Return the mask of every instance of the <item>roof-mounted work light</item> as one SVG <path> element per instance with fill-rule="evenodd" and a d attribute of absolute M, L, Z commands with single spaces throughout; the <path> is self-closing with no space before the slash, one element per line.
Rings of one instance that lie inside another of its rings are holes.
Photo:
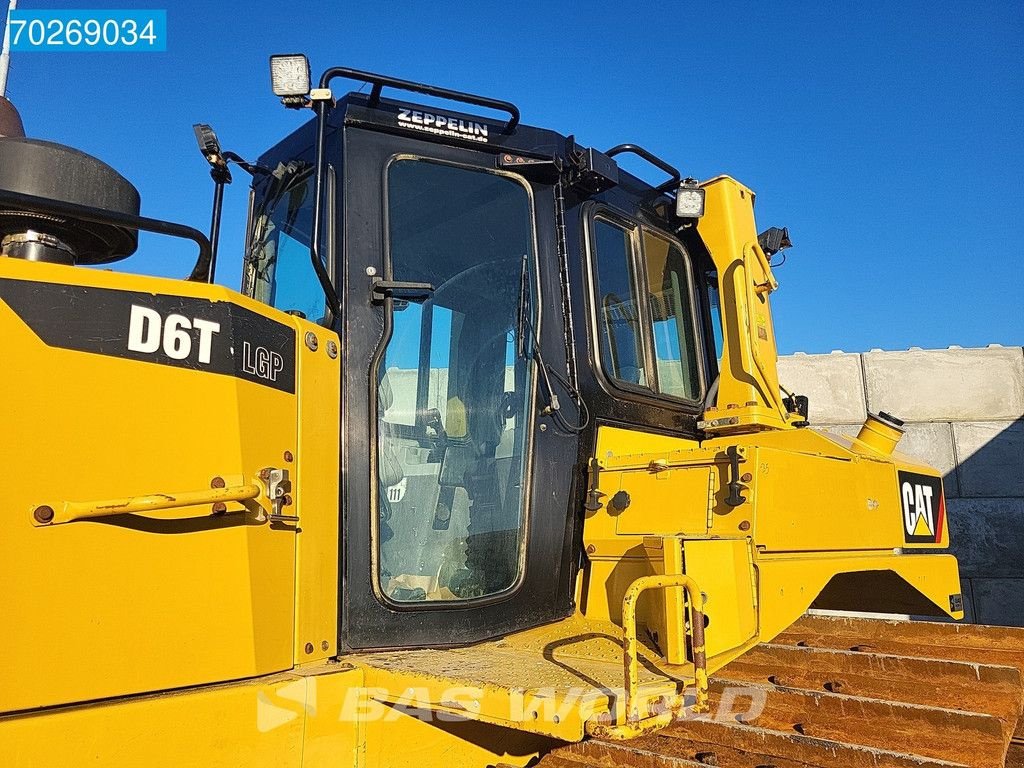
<path fill-rule="evenodd" d="M 676 195 L 676 214 L 678 218 L 694 219 L 699 218 L 704 215 L 705 199 L 705 191 L 694 178 L 687 178 L 681 182 Z"/>
<path fill-rule="evenodd" d="M 307 104 L 311 85 L 310 65 L 306 56 L 302 54 L 279 54 L 270 56 L 270 68 L 272 89 L 274 94 L 279 97 L 285 106 L 291 108 L 301 108 Z"/>

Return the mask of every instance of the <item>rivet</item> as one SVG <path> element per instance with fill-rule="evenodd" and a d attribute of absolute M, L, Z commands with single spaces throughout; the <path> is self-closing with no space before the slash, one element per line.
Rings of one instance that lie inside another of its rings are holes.
<path fill-rule="evenodd" d="M 292 462 L 294 458 L 292 452 L 286 450 L 283 455 L 284 461 L 288 462 Z"/>
<path fill-rule="evenodd" d="M 589 554 L 594 554 L 596 551 L 596 546 L 592 544 L 589 544 L 586 548 L 586 552 Z"/>
<path fill-rule="evenodd" d="M 215 476 L 211 481 L 211 488 L 215 489 L 224 488 L 226 487 L 226 483 L 224 479 L 219 476 Z"/>
<path fill-rule="evenodd" d="M 748 483 L 752 480 L 752 475 L 749 473 L 744 473 L 741 477 L 741 482 Z"/>
<path fill-rule="evenodd" d="M 337 358 L 338 354 L 338 346 L 334 340 L 329 340 L 327 344 L 327 352 L 330 358 L 333 359 Z"/>
<path fill-rule="evenodd" d="M 368 266 L 365 270 L 366 274 L 371 277 L 376 276 L 377 272 L 376 268 L 372 266 Z"/>
<path fill-rule="evenodd" d="M 306 643 L 304 649 L 306 654 L 312 654 L 314 650 L 314 647 L 312 643 Z"/>
<path fill-rule="evenodd" d="M 327 651 L 330 646 L 329 641 L 325 640 L 321 642 L 321 647 L 322 651 Z"/>
<path fill-rule="evenodd" d="M 215 502 L 212 507 L 212 513 L 215 515 L 220 515 L 226 513 L 227 509 L 226 503 L 222 502 Z"/>
<path fill-rule="evenodd" d="M 33 513 L 35 520 L 39 523 L 45 524 L 51 522 L 54 518 L 55 514 L 53 508 L 47 505 L 43 505 L 36 508 Z"/>
<path fill-rule="evenodd" d="M 316 351 L 318 348 L 318 340 L 315 334 L 311 331 L 307 331 L 304 338 L 306 345 L 310 351 Z"/>
<path fill-rule="evenodd" d="M 269 480 L 271 475 L 271 471 L 269 468 L 265 468 L 259 471 L 259 478 L 262 480 Z"/>
<path fill-rule="evenodd" d="M 750 521 L 745 520 L 740 522 L 738 527 L 742 531 L 747 531 L 750 529 L 751 525 Z"/>
<path fill-rule="evenodd" d="M 547 425 L 545 424 L 541 424 L 539 427 L 540 431 L 543 432 L 547 430 Z"/>

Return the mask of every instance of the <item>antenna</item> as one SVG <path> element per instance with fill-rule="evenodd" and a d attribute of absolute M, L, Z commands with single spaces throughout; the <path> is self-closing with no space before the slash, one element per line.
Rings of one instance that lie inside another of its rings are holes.
<path fill-rule="evenodd" d="M 5 98 L 10 61 L 10 27 L 11 13 L 16 10 L 17 4 L 17 0 L 9 0 L 9 4 L 5 26 L 2 47 L 0 51 L 0 98 Z"/>

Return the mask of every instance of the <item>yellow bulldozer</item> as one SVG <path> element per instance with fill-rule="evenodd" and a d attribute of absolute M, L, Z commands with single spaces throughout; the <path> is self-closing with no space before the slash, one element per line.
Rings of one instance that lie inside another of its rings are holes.
<path fill-rule="evenodd" d="M 873 413 L 855 438 L 809 428 L 807 399 L 781 389 L 769 298 L 777 286 L 771 260 L 790 243 L 786 229 L 756 230 L 753 191 L 726 175 L 698 182 L 635 143 L 599 151 L 553 131 L 523 125 L 514 103 L 336 66 L 314 83 L 304 55 L 271 56 L 272 89 L 286 107 L 314 112 L 308 122 L 253 162 L 223 150 L 207 125 L 195 129 L 216 186 L 212 233 L 141 216 L 137 190 L 104 162 L 62 145 L 12 135 L 0 140 L 0 323 L 9 365 L 2 379 L 5 463 L 13 478 L 0 506 L 0 763 L 5 766 L 499 766 L 675 768 L 679 766 L 937 768 L 1021 764 L 1024 630 L 957 624 L 964 610 L 938 471 L 897 452 L 901 421 Z M 214 283 L 221 200 L 233 168 L 252 177 L 241 290 Z M 94 268 L 132 255 L 142 231 L 193 240 L 199 257 L 187 280 Z M 652 164 L 653 183 L 619 167 L 624 154 Z M 336 99 L 331 85 L 342 79 L 370 88 Z M 946 623 L 876 616 L 946 617 Z"/>

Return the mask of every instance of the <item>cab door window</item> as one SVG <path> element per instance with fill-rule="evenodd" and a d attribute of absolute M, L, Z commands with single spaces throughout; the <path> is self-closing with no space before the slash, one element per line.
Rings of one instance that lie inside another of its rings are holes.
<path fill-rule="evenodd" d="M 390 163 L 387 174 L 387 225 L 391 280 L 432 284 L 432 293 L 391 299 L 390 334 L 377 368 L 377 588 L 387 601 L 402 604 L 482 598 L 513 589 L 522 575 L 527 517 L 525 488 L 534 372 L 525 337 L 537 324 L 532 297 L 535 279 L 532 204 L 528 189 L 515 179 L 489 171 L 412 158 L 399 158 Z"/>

